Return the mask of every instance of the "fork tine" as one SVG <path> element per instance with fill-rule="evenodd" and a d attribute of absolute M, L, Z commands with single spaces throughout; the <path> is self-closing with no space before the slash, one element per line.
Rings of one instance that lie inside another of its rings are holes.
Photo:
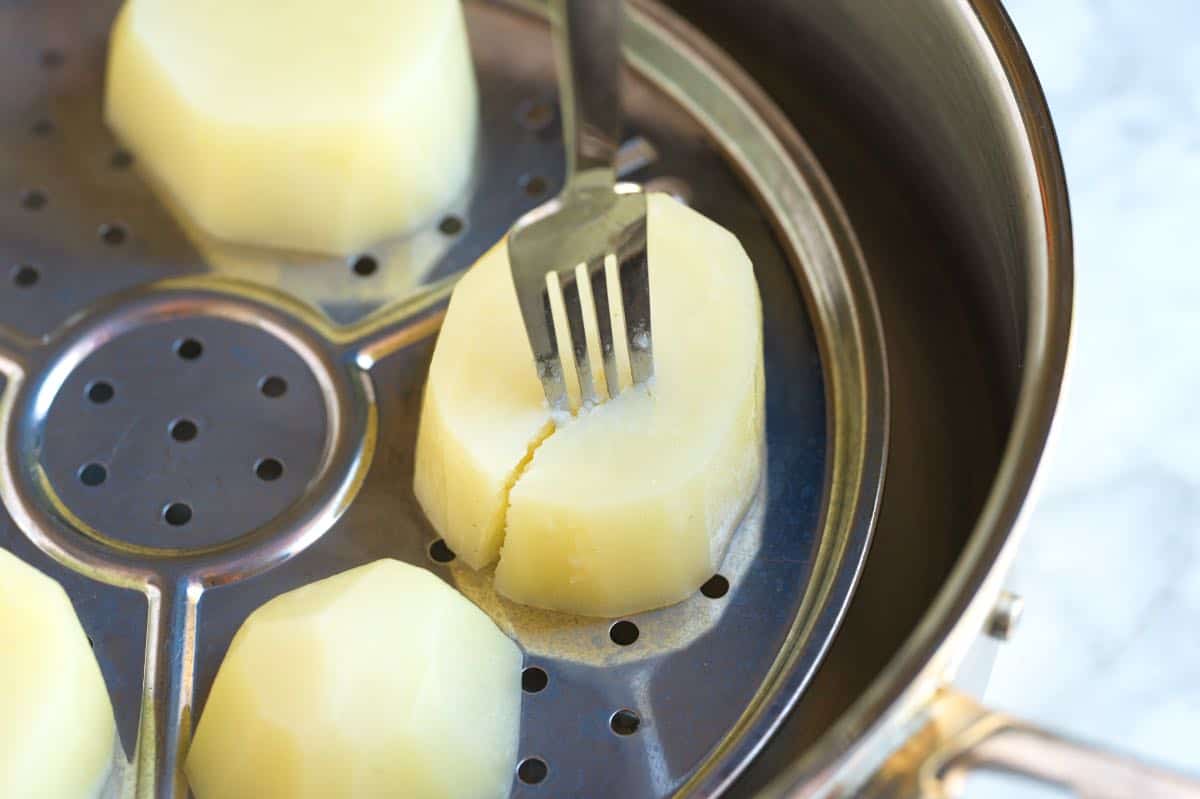
<path fill-rule="evenodd" d="M 605 389 L 610 399 L 619 395 L 622 391 L 611 309 L 612 285 L 611 281 L 617 278 L 610 276 L 610 263 L 615 262 L 615 256 L 611 252 L 589 265 L 592 282 L 592 292 L 595 302 L 596 322 L 605 379 Z"/>
<path fill-rule="evenodd" d="M 626 327 L 618 257 L 610 252 L 604 259 L 605 298 L 607 313 L 603 314 L 604 323 L 608 328 L 608 336 L 611 345 L 607 351 L 605 364 L 611 396 L 616 396 L 632 385 L 632 372 L 630 364 L 629 344 Z"/>
<path fill-rule="evenodd" d="M 549 282 L 544 274 L 536 278 L 530 273 L 520 275 L 513 273 L 513 281 L 531 349 L 549 404 L 554 409 L 569 410 L 568 399 L 561 361 L 559 357 Z"/>
<path fill-rule="evenodd" d="M 564 393 L 552 406 L 558 409 L 571 411 L 580 406 L 581 402 L 579 386 L 579 378 L 575 356 L 572 331 L 568 312 L 565 305 L 564 294 L 558 273 L 550 270 L 545 275 L 546 294 L 550 313 L 550 325 L 557 345 L 554 357 L 558 367 L 559 382 L 563 385 Z"/>
<path fill-rule="evenodd" d="M 605 337 L 600 321 L 605 315 L 597 304 L 598 298 L 604 294 L 595 292 L 595 282 L 597 275 L 603 280 L 602 260 L 594 260 L 586 264 L 582 263 L 575 267 L 575 278 L 579 293 L 583 325 L 586 336 L 586 349 L 589 369 L 591 373 L 593 389 L 598 401 L 603 402 L 612 396 L 609 390 L 606 372 L 606 361 L 604 353 Z M 609 331 L 608 343 L 611 348 L 611 331 Z M 607 302 L 606 296 L 604 302 L 606 311 Z"/>
<path fill-rule="evenodd" d="M 586 280 L 586 264 L 580 264 L 573 272 L 562 276 L 567 279 L 560 281 L 565 313 L 565 317 L 570 333 L 568 352 L 572 353 L 581 405 L 586 402 L 594 404 L 601 401 L 597 394 L 595 382 L 593 378 L 589 355 L 588 338 L 578 276 L 581 268 L 589 291 L 591 282 Z M 566 360 L 563 352 L 564 348 L 560 346 L 559 351 L 560 359 Z"/>
<path fill-rule="evenodd" d="M 625 318 L 625 333 L 628 338 L 629 354 L 633 384 L 643 383 L 652 377 L 654 372 L 653 364 L 649 274 L 647 251 L 642 247 L 622 256 L 620 266 L 621 291 Z"/>

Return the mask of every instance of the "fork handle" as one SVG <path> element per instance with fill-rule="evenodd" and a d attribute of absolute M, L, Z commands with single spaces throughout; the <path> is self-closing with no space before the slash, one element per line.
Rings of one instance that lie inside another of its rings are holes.
<path fill-rule="evenodd" d="M 566 186 L 568 190 L 591 187 L 611 187 L 615 181 L 615 160 L 620 141 L 621 113 L 619 74 L 621 48 L 622 0 L 552 0 L 552 21 L 559 85 L 562 129 L 566 152 Z"/>

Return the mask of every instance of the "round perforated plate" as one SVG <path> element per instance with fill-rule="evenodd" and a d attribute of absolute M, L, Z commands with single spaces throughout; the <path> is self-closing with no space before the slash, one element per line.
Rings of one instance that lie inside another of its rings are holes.
<path fill-rule="evenodd" d="M 316 474 L 326 439 L 326 413 L 319 386 L 303 360 L 282 341 L 260 329 L 217 317 L 184 317 L 145 324 L 105 343 L 78 363 L 60 387 L 43 421 L 41 462 L 55 493 L 75 515 L 91 527 L 121 541 L 153 548 L 205 548 L 235 539 L 262 526 L 300 498 Z"/>
<path fill-rule="evenodd" d="M 0 464 L 0 494 L 9 517 L 0 524 L 0 544 L 64 581 L 91 638 L 114 700 L 124 749 L 138 768 L 116 772 L 114 794 L 135 785 L 139 796 L 185 796 L 176 768 L 230 639 L 250 611 L 281 592 L 382 556 L 430 567 L 483 607 L 527 653 L 520 752 L 513 776 L 514 796 L 664 796 L 680 790 L 715 795 L 729 783 L 803 690 L 848 600 L 868 538 L 879 487 L 886 422 L 882 352 L 873 305 L 850 233 L 823 179 L 796 136 L 719 52 L 655 8 L 634 13 L 627 38 L 627 140 L 620 165 L 623 177 L 674 193 L 738 235 L 752 258 L 763 297 L 767 391 L 767 471 L 762 488 L 717 575 L 697 594 L 676 606 L 623 619 L 583 619 L 525 609 L 494 596 L 489 575 L 465 568 L 436 538 L 412 496 L 413 453 L 423 382 L 449 280 L 496 241 L 517 217 L 558 190 L 563 175 L 551 51 L 545 23 L 523 3 L 471 2 L 465 6 L 480 86 L 483 135 L 472 191 L 425 231 L 340 259 L 246 249 L 209 240 L 160 198 L 102 124 L 101 101 L 106 35 L 116 2 L 0 2 L 0 166 L 0 266 L 11 270 L 0 292 L 0 365 L 8 378 L 0 411 L 7 443 Z"/>

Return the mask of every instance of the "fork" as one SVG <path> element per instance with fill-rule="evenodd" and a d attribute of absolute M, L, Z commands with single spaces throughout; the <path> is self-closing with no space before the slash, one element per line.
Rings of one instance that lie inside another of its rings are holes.
<path fill-rule="evenodd" d="M 646 238 L 646 198 L 638 186 L 616 182 L 615 162 L 620 138 L 621 117 L 619 84 L 621 0 L 553 0 L 551 13 L 560 91 L 560 111 L 566 155 L 566 180 L 560 194 L 522 217 L 510 231 L 508 246 L 512 277 L 538 374 L 551 410 L 571 412 L 606 400 L 653 376 L 653 362 Z"/>

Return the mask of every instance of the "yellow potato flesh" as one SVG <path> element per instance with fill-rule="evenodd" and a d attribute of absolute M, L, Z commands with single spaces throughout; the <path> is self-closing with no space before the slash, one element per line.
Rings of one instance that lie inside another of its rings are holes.
<path fill-rule="evenodd" d="M 731 532 L 756 489 L 760 476 L 764 418 L 760 299 L 749 258 L 734 237 L 719 226 L 662 194 L 648 197 L 648 239 L 655 373 L 654 380 L 557 426 L 550 416 L 535 372 L 508 271 L 507 250 L 502 243 L 475 265 L 455 290 L 431 364 L 416 454 L 415 492 L 434 527 L 469 565 L 479 569 L 499 557 L 494 580 L 498 592 L 524 604 L 593 616 L 615 616 L 675 603 L 697 589 L 717 568 Z"/>
<path fill-rule="evenodd" d="M 0 656 L 0 796 L 46 799 L 82 799 L 96 796 L 112 762 L 115 728 L 111 704 L 101 672 L 67 595 L 59 584 L 0 548 L 0 641 L 4 642 Z"/>
<path fill-rule="evenodd" d="M 348 9 L 326 0 L 297 0 L 285 4 L 231 0 L 126 0 L 111 36 L 105 107 L 108 123 L 199 226 L 220 238 L 283 248 L 345 253 L 409 229 L 430 218 L 463 190 L 470 173 L 477 120 L 476 88 L 459 0 L 361 0 Z"/>
<path fill-rule="evenodd" d="M 494 799 L 509 795 L 519 734 L 521 652 L 485 614 L 430 572 L 392 560 L 380 560 L 279 596 L 255 611 L 236 635 L 218 673 L 187 758 L 186 771 L 197 799 L 286 799 L 403 796 L 413 799 Z"/>

